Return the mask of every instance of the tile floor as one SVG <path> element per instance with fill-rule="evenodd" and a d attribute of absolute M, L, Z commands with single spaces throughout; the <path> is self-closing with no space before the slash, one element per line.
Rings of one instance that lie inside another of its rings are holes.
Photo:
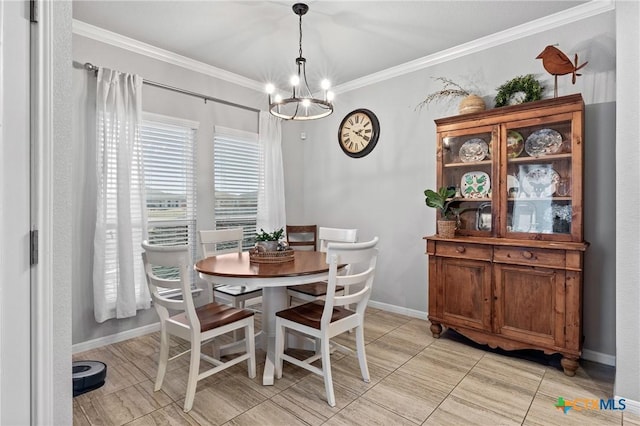
<path fill-rule="evenodd" d="M 546 356 L 534 351 L 503 352 L 476 345 L 450 330 L 439 339 L 432 338 L 426 321 L 369 308 L 365 323 L 365 340 L 371 378 L 370 384 L 361 381 L 356 355 L 332 354 L 332 365 L 337 405 L 333 409 L 326 404 L 322 378 L 285 362 L 284 376 L 272 386 L 261 386 L 262 364 L 265 352 L 258 351 L 258 374 L 256 379 L 248 379 L 245 362 L 199 382 L 193 409 L 187 415 L 182 411 L 188 367 L 188 356 L 171 363 L 161 391 L 153 392 L 159 341 L 158 332 L 74 355 L 74 360 L 88 359 L 104 361 L 108 366 L 107 382 L 103 387 L 73 399 L 74 425 L 388 425 L 640 425 L 640 417 L 627 412 L 604 410 L 570 410 L 566 415 L 554 406 L 559 396 L 569 400 L 611 398 L 613 393 L 614 368 L 584 361 L 574 378 L 567 377 L 561 371 L 558 357 Z M 343 335 L 339 343 L 353 345 L 353 335 Z M 185 343 L 172 339 L 173 351 L 183 350 Z"/>

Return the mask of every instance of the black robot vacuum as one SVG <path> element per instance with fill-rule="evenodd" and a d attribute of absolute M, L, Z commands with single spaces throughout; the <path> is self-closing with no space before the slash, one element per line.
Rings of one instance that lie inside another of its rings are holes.
<path fill-rule="evenodd" d="M 107 366 L 103 362 L 97 361 L 78 361 L 72 363 L 73 383 L 73 395 L 74 397 L 99 388 L 104 385 L 107 371 Z"/>

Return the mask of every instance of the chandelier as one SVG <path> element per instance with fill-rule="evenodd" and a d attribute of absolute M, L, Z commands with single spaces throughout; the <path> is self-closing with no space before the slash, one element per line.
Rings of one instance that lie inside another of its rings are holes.
<path fill-rule="evenodd" d="M 268 96 L 270 113 L 283 119 L 290 120 L 309 120 L 318 119 L 330 115 L 333 111 L 333 92 L 329 91 L 330 84 L 328 80 L 324 79 L 321 83 L 321 88 L 323 92 L 323 99 L 314 97 L 307 81 L 306 70 L 306 60 L 302 55 L 302 17 L 309 9 L 307 5 L 302 3 L 295 3 L 292 8 L 295 14 L 299 16 L 299 55 L 295 60 L 297 67 L 297 74 L 293 75 L 290 80 L 291 90 L 291 97 L 283 99 L 281 95 L 277 94 L 274 95 L 275 87 L 273 84 L 267 84 L 266 89 Z"/>

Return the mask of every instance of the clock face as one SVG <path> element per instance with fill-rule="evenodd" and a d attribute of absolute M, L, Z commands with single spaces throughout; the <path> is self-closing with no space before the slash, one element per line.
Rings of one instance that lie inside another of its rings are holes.
<path fill-rule="evenodd" d="M 380 129 L 378 120 L 374 113 L 366 109 L 358 109 L 346 115 L 339 126 L 338 139 L 340 146 L 346 155 L 356 158 L 363 157 L 371 152 L 375 146 L 379 137 Z"/>

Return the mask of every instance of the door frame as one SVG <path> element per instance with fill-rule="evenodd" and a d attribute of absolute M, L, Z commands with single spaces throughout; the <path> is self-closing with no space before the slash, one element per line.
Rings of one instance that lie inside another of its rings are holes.
<path fill-rule="evenodd" d="M 31 25 L 31 129 L 32 133 L 31 144 L 32 153 L 31 158 L 32 179 L 31 192 L 31 219 L 32 227 L 38 230 L 38 263 L 32 267 L 31 283 L 32 287 L 32 298 L 31 302 L 32 314 L 32 354 L 31 358 L 32 368 L 32 424 L 54 424 L 56 416 L 54 412 L 56 390 L 54 386 L 57 350 L 54 344 L 54 336 L 53 325 L 58 321 L 54 313 L 54 282 L 52 236 L 54 204 L 53 200 L 55 179 L 53 171 L 54 120 L 53 116 L 54 78 L 54 68 L 53 59 L 54 45 L 53 2 L 38 1 L 38 22 Z"/>
<path fill-rule="evenodd" d="M 30 61 L 29 53 L 30 33 L 27 1 L 21 2 L 1 2 L 0 7 L 0 159 L 2 166 L 0 184 L 0 199 L 4 201 L 0 207 L 0 270 L 2 285 L 0 293 L 0 371 L 2 375 L 0 390 L 0 423 L 15 424 L 32 424 L 32 376 L 30 356 L 33 352 L 31 344 L 31 273 L 29 264 L 30 198 L 30 83 L 29 79 Z"/>

